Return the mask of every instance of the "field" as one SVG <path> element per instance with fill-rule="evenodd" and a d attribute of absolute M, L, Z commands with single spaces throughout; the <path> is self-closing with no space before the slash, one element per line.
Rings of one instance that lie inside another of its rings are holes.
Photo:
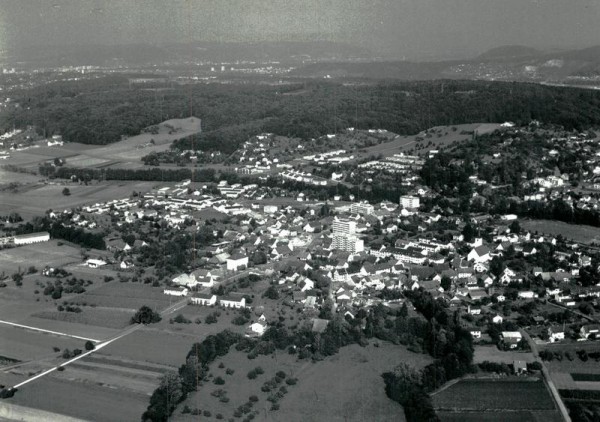
<path fill-rule="evenodd" d="M 523 229 L 541 234 L 553 236 L 561 235 L 566 238 L 578 242 L 588 244 L 600 241 L 600 228 L 591 226 L 581 225 L 575 225 L 557 221 L 549 220 L 523 220 L 519 222 Z"/>
<path fill-rule="evenodd" d="M 197 421 L 197 416 L 183 415 L 179 412 L 185 403 L 191 408 L 211 411 L 213 416 L 220 412 L 227 421 L 236 408 L 248 401 L 249 396 L 256 395 L 259 401 L 252 407 L 260 412 L 260 420 L 277 421 L 376 421 L 402 421 L 404 416 L 402 407 L 386 397 L 381 374 L 402 362 L 409 362 L 419 368 L 430 362 L 429 356 L 408 352 L 403 346 L 381 343 L 379 348 L 372 345 L 363 348 L 357 345 L 342 348 L 337 355 L 329 357 L 320 362 L 301 361 L 285 352 L 270 356 L 261 355 L 250 361 L 244 353 L 232 350 L 225 356 L 212 364 L 210 370 L 212 377 L 221 376 L 226 382 L 221 386 L 206 382 L 180 406 L 173 416 L 174 421 Z M 261 386 L 273 377 L 277 371 L 284 371 L 287 377 L 297 378 L 297 385 L 286 385 L 287 393 L 280 401 L 280 410 L 269 410 L 271 405 L 266 399 L 271 393 L 261 391 Z M 230 402 L 222 403 L 209 393 L 219 388 L 225 390 Z M 264 373 L 253 380 L 247 378 L 247 372 L 258 366 L 264 369 Z M 230 375 L 226 374 L 227 369 L 235 371 Z"/>
<path fill-rule="evenodd" d="M 174 140 L 182 138 L 198 133 L 200 129 L 200 119 L 193 118 L 168 120 L 159 124 L 157 134 L 145 133 L 125 139 L 107 146 L 97 146 L 74 143 L 67 143 L 63 146 L 48 147 L 39 142 L 39 147 L 11 153 L 11 157 L 3 163 L 26 167 L 33 170 L 37 170 L 39 164 L 52 160 L 57 157 L 66 160 L 67 165 L 75 167 L 105 167 L 114 165 L 131 167 L 144 165 L 140 162 L 141 157 L 153 152 L 166 151 Z M 166 126 L 170 125 L 173 129 Z"/>
<path fill-rule="evenodd" d="M 105 356 L 123 358 L 134 361 L 152 363 L 170 366 L 176 368 L 183 364 L 186 356 L 192 345 L 196 342 L 201 342 L 204 336 L 196 336 L 159 331 L 151 328 L 146 328 L 137 331 L 113 343 L 99 351 L 96 356 Z"/>
<path fill-rule="evenodd" d="M 512 364 L 516 360 L 522 360 L 528 362 L 533 362 L 535 359 L 532 353 L 528 352 L 504 351 L 499 350 L 495 345 L 490 346 L 475 346 L 474 363 L 480 363 L 486 361 L 499 362 L 508 364 Z"/>
<path fill-rule="evenodd" d="M 5 215 L 16 210 L 25 218 L 43 215 L 47 209 L 62 210 L 109 200 L 129 197 L 133 191 L 149 191 L 156 184 L 152 182 L 95 182 L 87 186 L 65 182 L 53 184 L 36 184 L 28 186 L 24 189 L 20 189 L 19 193 L 0 192 L 0 215 Z M 61 193 L 65 187 L 69 188 L 71 194 L 67 197 Z"/>
<path fill-rule="evenodd" d="M 571 376 L 572 377 L 574 381 L 599 382 L 600 382 L 600 373 L 593 374 L 589 373 L 572 373 Z"/>
<path fill-rule="evenodd" d="M 527 379 L 509 378 L 507 379 L 464 379 L 432 395 L 434 408 L 441 410 L 482 411 L 526 410 L 552 410 L 556 407 L 542 380 L 538 379 Z"/>
<path fill-rule="evenodd" d="M 489 413 L 483 412 L 436 412 L 442 422 L 558 422 L 562 421 L 559 413 L 546 411 L 542 412 L 517 411 L 515 412 Z"/>
<path fill-rule="evenodd" d="M 0 343 L 0 356 L 16 359 L 21 361 L 39 358 L 54 355 L 53 347 L 57 347 L 61 349 L 68 348 L 70 349 L 77 348 L 83 349 L 84 341 L 45 333 L 31 331 L 19 328 L 4 325 L 0 325 L 0 337 L 2 340 Z"/>
<path fill-rule="evenodd" d="M 101 422 L 128 421 L 138 421 L 147 405 L 149 397 L 145 394 L 129 392 L 122 389 L 116 389 L 91 382 L 85 383 L 75 382 L 55 375 L 42 378 L 26 386 L 12 398 L 8 400 L 8 403 L 26 406 L 79 418 Z M 67 378 L 69 369 L 64 372 Z"/>
<path fill-rule="evenodd" d="M 134 283 L 122 283 L 118 281 L 114 281 L 104 284 L 98 288 L 84 293 L 76 297 L 74 302 L 79 303 L 85 303 L 90 306 L 118 309 L 129 311 L 135 311 L 143 305 L 147 305 L 156 310 L 160 310 L 166 308 L 171 303 L 178 302 L 173 297 L 164 295 L 162 288 L 154 288 L 149 285 Z"/>
<path fill-rule="evenodd" d="M 107 308 L 87 307 L 83 307 L 80 313 L 52 311 L 44 311 L 31 315 L 38 318 L 48 319 L 55 321 L 62 321 L 70 323 L 86 324 L 109 328 L 113 328 L 118 329 L 123 328 L 130 324 L 131 317 L 134 315 L 134 311 L 119 310 Z"/>
<path fill-rule="evenodd" d="M 58 240 L 50 240 L 49 242 L 27 245 L 6 249 L 0 250 L 0 272 L 4 271 L 6 275 L 10 275 L 15 272 L 20 268 L 25 271 L 33 264 L 40 272 L 46 265 L 55 267 L 64 265 L 75 262 L 81 262 L 81 256 L 80 249 L 66 244 L 58 246 Z"/>
<path fill-rule="evenodd" d="M 401 136 L 392 141 L 366 148 L 366 152 L 358 153 L 358 159 L 380 154 L 384 156 L 390 156 L 399 152 L 408 153 L 408 150 L 413 149 L 417 141 L 417 137 L 425 138 L 421 143 L 426 145 L 431 141 L 431 145 L 417 151 L 417 153 L 425 153 L 430 150 L 434 150 L 449 146 L 456 142 L 471 138 L 471 135 L 460 133 L 464 131 L 469 132 L 477 130 L 478 134 L 483 134 L 492 132 L 501 126 L 497 124 L 466 124 L 453 126 L 457 129 L 452 131 L 452 126 L 441 126 L 428 129 L 432 136 L 428 137 L 423 133 L 413 136 Z"/>

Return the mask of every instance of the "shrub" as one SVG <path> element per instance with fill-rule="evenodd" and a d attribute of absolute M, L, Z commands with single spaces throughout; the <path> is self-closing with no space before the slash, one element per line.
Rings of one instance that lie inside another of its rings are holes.
<path fill-rule="evenodd" d="M 227 368 L 226 371 L 225 371 L 227 375 L 233 375 L 235 371 L 233 369 L 229 368 Z"/>
<path fill-rule="evenodd" d="M 215 378 L 213 382 L 217 385 L 221 385 L 225 384 L 225 380 L 221 377 L 219 376 Z"/>
<path fill-rule="evenodd" d="M 283 379 L 287 378 L 286 377 L 286 376 L 285 372 L 281 371 L 278 371 L 276 374 L 277 377 Z"/>
<path fill-rule="evenodd" d="M 207 410 L 203 411 L 203 416 L 208 417 L 212 416 L 211 415 L 211 412 Z"/>
<path fill-rule="evenodd" d="M 291 385 L 295 385 L 297 383 L 297 379 L 295 378 L 287 378 L 286 380 L 286 384 Z"/>
<path fill-rule="evenodd" d="M 249 401 L 252 402 L 257 402 L 259 400 L 257 396 L 255 395 L 253 395 L 249 397 Z"/>

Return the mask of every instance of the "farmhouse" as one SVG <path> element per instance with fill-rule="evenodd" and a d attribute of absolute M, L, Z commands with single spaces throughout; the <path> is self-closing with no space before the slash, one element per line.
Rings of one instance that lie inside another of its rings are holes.
<path fill-rule="evenodd" d="M 248 266 L 248 257 L 240 251 L 235 251 L 227 260 L 227 265 L 226 267 L 228 271 L 236 271 L 241 268 L 244 268 Z"/>
<path fill-rule="evenodd" d="M 219 305 L 223 307 L 230 308 L 244 308 L 246 307 L 245 298 L 243 297 L 239 298 L 235 298 L 226 296 L 220 299 L 219 300 Z"/>
<path fill-rule="evenodd" d="M 103 266 L 107 264 L 108 263 L 104 261 L 99 259 L 88 259 L 86 262 L 87 266 L 91 268 L 97 268 L 101 266 Z"/>
<path fill-rule="evenodd" d="M 268 326 L 264 314 L 259 317 L 258 321 L 251 324 L 246 331 L 246 336 L 249 337 L 258 337 L 263 335 L 266 330 Z"/>
<path fill-rule="evenodd" d="M 584 338 L 589 339 L 590 337 L 595 338 L 599 336 L 600 334 L 600 325 L 583 325 L 580 330 L 580 334 L 582 338 Z"/>
<path fill-rule="evenodd" d="M 18 235 L 14 237 L 14 245 L 25 245 L 37 243 L 46 242 L 50 240 L 50 236 L 48 232 L 38 232 L 36 233 L 32 233 L 28 234 Z"/>
<path fill-rule="evenodd" d="M 212 306 L 216 304 L 217 300 L 217 296 L 213 294 L 214 295 L 209 295 L 197 293 L 192 296 L 191 295 L 190 301 L 192 304 L 204 306 Z"/>
<path fill-rule="evenodd" d="M 502 341 L 510 348 L 512 349 L 517 347 L 519 342 L 522 340 L 522 336 L 520 332 L 518 331 L 503 331 L 501 334 Z"/>
<path fill-rule="evenodd" d="M 176 296 L 187 296 L 188 292 L 188 289 L 184 287 L 168 287 L 164 289 L 163 293 L 167 295 Z"/>
<path fill-rule="evenodd" d="M 563 328 L 559 326 L 552 326 L 547 329 L 549 330 L 548 331 L 549 341 L 553 343 L 553 342 L 560 341 L 565 339 L 565 333 Z"/>

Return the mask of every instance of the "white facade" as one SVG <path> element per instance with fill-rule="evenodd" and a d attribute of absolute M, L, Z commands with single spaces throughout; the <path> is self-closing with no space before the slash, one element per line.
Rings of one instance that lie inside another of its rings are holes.
<path fill-rule="evenodd" d="M 34 233 L 14 236 L 14 245 L 24 245 L 37 243 L 46 242 L 50 240 L 50 236 L 48 232 L 40 232 Z"/>
<path fill-rule="evenodd" d="M 400 205 L 404 208 L 419 208 L 420 206 L 420 198 L 415 196 L 411 196 L 407 195 L 408 196 L 401 196 L 400 199 Z"/>

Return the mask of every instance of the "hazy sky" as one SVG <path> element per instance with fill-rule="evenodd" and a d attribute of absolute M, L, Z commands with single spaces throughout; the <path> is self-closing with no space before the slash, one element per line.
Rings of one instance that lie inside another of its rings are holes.
<path fill-rule="evenodd" d="M 518 44 L 536 47 L 584 47 L 600 44 L 600 0 L 0 0 L 0 49 L 16 49 L 30 45 L 159 43 L 176 41 L 207 40 L 213 41 L 321 39 L 347 42 L 369 48 L 376 52 L 411 58 L 418 56 L 470 56 L 500 45 Z"/>

